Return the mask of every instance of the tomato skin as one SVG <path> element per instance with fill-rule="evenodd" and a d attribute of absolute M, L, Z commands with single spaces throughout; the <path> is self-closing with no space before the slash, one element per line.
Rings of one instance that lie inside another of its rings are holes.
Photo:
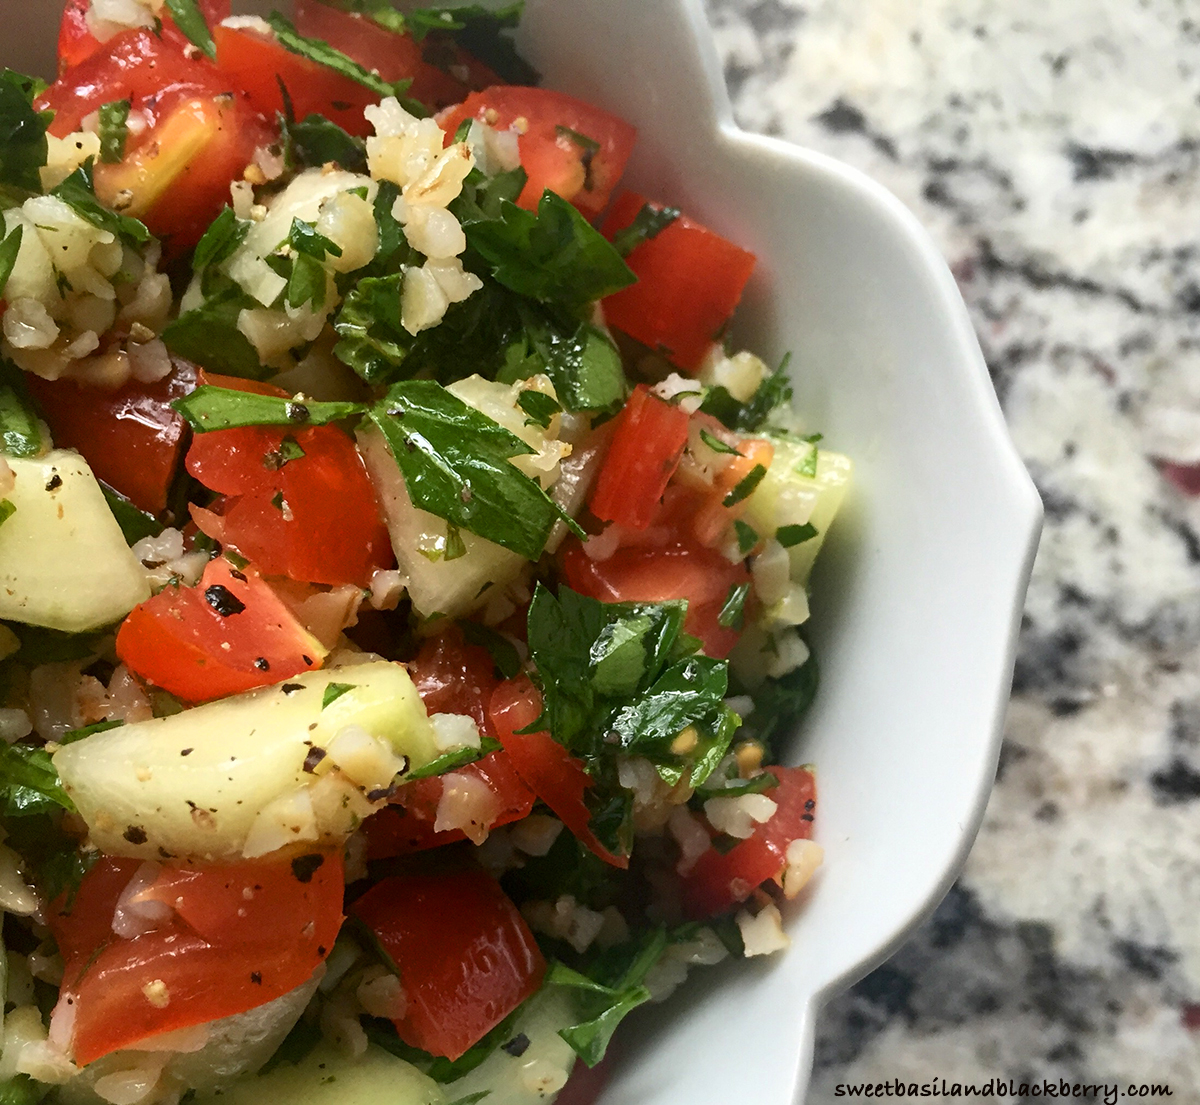
<path fill-rule="evenodd" d="M 684 913 L 691 919 L 704 919 L 728 911 L 744 900 L 762 883 L 777 876 L 784 866 L 787 848 L 796 839 L 811 839 L 816 807 L 816 785 L 812 772 L 806 768 L 774 767 L 767 768 L 779 781 L 779 786 L 764 793 L 779 805 L 771 819 L 756 828 L 752 836 L 740 842 L 724 855 L 713 847 L 703 853 L 683 881 Z"/>
<path fill-rule="evenodd" d="M 488 709 L 492 694 L 498 682 L 491 654 L 481 646 L 468 644 L 458 626 L 453 626 L 424 641 L 416 658 L 407 664 L 410 675 L 429 713 L 451 713 L 471 715 L 482 732 L 490 732 Z"/>
<path fill-rule="evenodd" d="M 254 108 L 269 120 L 285 109 L 280 80 L 286 86 L 297 118 L 302 119 L 313 113 L 323 114 L 353 135 L 365 137 L 374 132 L 362 113 L 365 107 L 379 102 L 381 96 L 362 85 L 324 66 L 289 51 L 273 38 L 253 29 L 218 26 L 212 30 L 217 51 L 217 66 L 226 79 L 246 94 Z"/>
<path fill-rule="evenodd" d="M 521 164 L 529 179 L 517 202 L 523 207 L 534 211 L 547 188 L 570 202 L 590 217 L 604 211 L 614 187 L 618 183 L 636 141 L 637 129 L 618 117 L 568 95 L 546 89 L 517 86 L 497 86 L 469 95 L 464 102 L 438 118 L 450 142 L 459 125 L 468 118 L 486 121 L 501 131 L 523 118 L 528 126 L 518 137 Z M 570 130 L 599 144 L 594 151 L 581 146 L 564 132 Z"/>
<path fill-rule="evenodd" d="M 65 72 L 104 48 L 105 44 L 96 39 L 87 24 L 86 16 L 92 0 L 68 0 L 63 13 L 58 40 L 59 74 Z M 198 0 L 198 7 L 210 28 L 229 16 L 231 11 L 231 0 Z M 180 31 L 168 13 L 164 12 L 162 18 L 162 39 L 174 47 L 181 53 L 191 46 L 190 40 Z"/>
<path fill-rule="evenodd" d="M 399 971 L 408 1002 L 406 1016 L 394 1022 L 402 1040 L 431 1053 L 455 1060 L 540 987 L 546 964 L 523 918 L 495 880 L 481 870 L 470 870 L 448 874 L 395 876 L 381 881 L 354 904 L 351 911 L 370 928 Z"/>
<path fill-rule="evenodd" d="M 193 245 L 229 199 L 230 181 L 240 179 L 258 147 L 272 142 L 277 135 L 206 57 L 187 57 L 177 45 L 148 31 L 123 31 L 78 64 L 68 69 L 35 102 L 36 108 L 56 112 L 49 131 L 59 138 L 81 129 L 84 118 L 106 103 L 127 99 L 145 126 L 136 134 L 131 129 L 123 162 L 95 165 L 95 186 L 99 199 L 144 222 L 176 252 Z"/>
<path fill-rule="evenodd" d="M 164 868 L 145 896 L 171 906 L 172 914 L 151 931 L 130 939 L 116 936 L 111 926 L 118 897 L 141 866 L 137 861 L 102 858 L 85 878 L 69 913 L 56 908 L 48 919 L 65 959 L 64 980 L 56 1016 L 69 1005 L 74 1011 L 74 1058 L 80 1065 L 162 1034 L 240 1013 L 279 997 L 307 981 L 333 945 L 342 922 L 343 868 L 341 855 L 316 853 L 322 858 L 318 867 L 293 867 L 293 856 L 273 857 L 234 865 L 182 870 Z M 165 986 L 168 1000 L 155 1006 L 146 987 L 157 980 Z"/>
<path fill-rule="evenodd" d="M 714 342 L 718 340 L 739 302 L 756 264 L 756 256 L 682 215 L 655 236 L 637 246 L 626 259 L 639 281 L 602 300 L 607 322 L 650 348 L 661 351 L 676 367 L 689 372 L 698 370 Z M 610 239 L 630 224 L 647 201 L 637 193 L 625 192 L 619 197 L 603 223 L 602 232 Z"/>
<path fill-rule="evenodd" d="M 318 0 L 295 0 L 294 22 L 300 34 L 327 42 L 387 81 L 412 80 L 408 95 L 436 111 L 458 103 L 472 90 L 499 83 L 499 78 L 487 67 L 457 46 L 449 36 L 429 35 L 420 45 L 408 34 L 397 34 L 363 14 L 342 11 Z M 441 69 L 425 59 L 436 51 L 445 55 Z M 452 68 L 467 75 L 465 83 L 444 70 Z"/>
<path fill-rule="evenodd" d="M 369 860 L 382 859 L 426 850 L 466 839 L 466 834 L 460 829 L 435 831 L 438 804 L 442 796 L 447 775 L 422 779 L 402 786 L 391 806 L 370 817 L 364 825 L 368 845 L 367 856 Z M 495 796 L 496 814 L 484 828 L 490 830 L 520 820 L 529 814 L 535 801 L 535 794 L 521 779 L 505 750 L 496 750 L 476 762 L 457 769 L 451 775 L 473 778 L 483 783 Z"/>
<path fill-rule="evenodd" d="M 720 626 L 719 616 L 731 589 L 752 580 L 744 562 L 730 563 L 722 553 L 701 544 L 692 533 L 691 524 L 708 503 L 673 487 L 655 524 L 646 534 L 657 539 L 657 543 L 624 544 L 605 560 L 592 560 L 575 537 L 567 539 L 559 556 L 564 580 L 573 590 L 603 602 L 660 601 L 684 599 L 689 602 L 684 631 L 701 639 L 708 656 L 726 658 L 741 634 L 737 629 Z"/>
<path fill-rule="evenodd" d="M 221 556 L 209 563 L 197 587 L 169 587 L 132 611 L 119 628 L 116 644 L 117 655 L 134 673 L 187 702 L 204 702 L 276 683 L 303 672 L 319 668 L 327 650 L 305 630 L 253 568 L 236 569 Z M 222 593 L 212 588 L 223 588 L 244 608 L 223 616 L 213 604 L 221 605 Z"/>
<path fill-rule="evenodd" d="M 258 426 L 195 434 L 185 462 L 187 471 L 212 490 L 227 496 L 219 512 L 192 507 L 193 518 L 204 533 L 239 551 L 267 575 L 284 575 L 297 581 L 331 585 L 369 586 L 373 574 L 394 564 L 392 546 L 365 466 L 351 438 L 333 425 L 291 428 Z M 268 385 L 246 386 L 248 382 L 205 374 L 202 380 L 220 386 L 280 395 L 286 394 Z M 305 454 L 279 465 L 284 438 L 291 438 Z"/>
<path fill-rule="evenodd" d="M 592 512 L 599 519 L 638 529 L 647 528 L 658 513 L 662 497 L 678 466 L 688 439 L 689 417 L 687 413 L 656 395 L 644 384 L 639 384 L 616 419 L 615 432 L 589 505 Z"/>
<path fill-rule="evenodd" d="M 47 422 L 56 445 L 78 451 L 86 458 L 96 477 L 130 499 L 139 509 L 156 516 L 166 508 L 169 489 L 178 468 L 188 430 L 183 419 L 169 404 L 195 387 L 195 370 L 185 362 L 177 362 L 173 371 L 160 382 L 146 384 L 133 380 L 112 392 L 64 379 L 50 382 L 28 373 L 26 381 Z"/>
<path fill-rule="evenodd" d="M 606 863 L 625 870 L 630 858 L 613 853 L 598 839 L 590 828 L 591 814 L 582 797 L 593 781 L 583 765 L 547 732 L 522 733 L 541 716 L 543 699 L 526 675 L 501 683 L 496 689 L 489 708 L 493 729 L 521 778 L 581 842 Z"/>

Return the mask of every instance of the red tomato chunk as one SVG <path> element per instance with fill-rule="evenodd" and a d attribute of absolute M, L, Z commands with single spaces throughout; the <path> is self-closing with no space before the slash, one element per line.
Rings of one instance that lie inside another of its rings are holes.
<path fill-rule="evenodd" d="M 65 962 L 64 980 L 54 1018 L 70 1022 L 75 1061 L 81 1065 L 159 1035 L 241 1013 L 284 995 L 310 979 L 331 948 L 342 923 L 343 865 L 339 853 L 314 853 L 199 869 L 163 869 L 142 898 L 163 903 L 165 918 L 140 935 L 124 939 L 113 931 L 114 913 L 121 893 L 142 866 L 137 860 L 102 858 L 85 878 L 68 912 L 61 904 L 48 918 Z"/>
<path fill-rule="evenodd" d="M 193 518 L 202 531 L 250 559 L 263 573 L 316 584 L 368 586 L 375 571 L 393 566 L 394 556 L 366 468 L 352 440 L 336 426 L 316 426 L 291 429 L 264 426 L 238 428 L 195 435 L 185 463 L 188 472 L 212 490 L 226 496 L 215 511 L 193 507 Z M 245 381 L 205 374 L 203 382 L 250 391 Z M 286 393 L 266 385 L 255 385 L 254 391 L 282 396 Z"/>
<path fill-rule="evenodd" d="M 657 396 L 644 385 L 638 385 L 618 417 L 615 433 L 590 502 L 590 508 L 597 518 L 633 528 L 644 529 L 654 520 L 667 487 L 678 466 L 688 439 L 689 416 L 682 410 Z"/>
<path fill-rule="evenodd" d="M 521 163 L 529 178 L 518 200 L 519 205 L 533 211 L 547 188 L 591 216 L 598 215 L 607 205 L 612 191 L 621 177 L 636 140 L 637 129 L 620 118 L 566 94 L 538 88 L 498 86 L 468 96 L 464 102 L 438 118 L 450 141 L 463 121 L 476 118 L 499 130 L 516 129 Z"/>
<path fill-rule="evenodd" d="M 583 796 L 593 783 L 584 765 L 547 732 L 522 733 L 537 720 L 542 710 L 541 696 L 528 677 L 522 676 L 498 685 L 492 699 L 490 713 L 493 728 L 517 772 L 524 781 L 582 843 L 601 859 L 617 868 L 628 868 L 629 857 L 613 854 L 595 835 L 590 827 L 591 815 Z"/>
<path fill-rule="evenodd" d="M 816 806 L 815 779 L 809 769 L 777 767 L 767 769 L 779 779 L 779 787 L 765 792 L 779 807 L 770 820 L 756 828 L 753 835 L 723 854 L 714 847 L 703 853 L 684 880 L 684 906 L 686 914 L 693 919 L 703 919 L 728 911 L 747 898 L 761 884 L 778 876 L 784 867 L 787 848 L 795 839 L 811 839 Z"/>
<path fill-rule="evenodd" d="M 140 509 L 156 516 L 166 508 L 169 490 L 178 468 L 186 436 L 186 423 L 169 404 L 195 387 L 195 370 L 184 362 L 160 382 L 146 384 L 133 380 L 112 392 L 65 379 L 50 382 L 28 373 L 25 381 L 41 408 L 57 446 L 77 450 L 85 457 L 97 478 L 131 500 Z"/>
<path fill-rule="evenodd" d="M 436 875 L 407 875 L 384 879 L 355 903 L 351 910 L 373 933 L 398 970 L 407 1000 L 406 1016 L 394 1022 L 401 1038 L 408 1044 L 453 1060 L 460 1056 L 538 989 L 545 971 L 544 958 L 520 913 L 491 876 L 476 870 Z"/>
<path fill-rule="evenodd" d="M 638 341 L 662 353 L 674 365 L 686 371 L 698 370 L 714 342 L 720 340 L 756 264 L 756 256 L 682 215 L 655 236 L 636 247 L 626 259 L 639 281 L 602 301 L 608 323 Z M 647 201 L 637 193 L 625 192 L 617 201 L 603 223 L 603 233 L 610 238 L 629 226 Z"/>
<path fill-rule="evenodd" d="M 327 650 L 299 624 L 290 611 L 253 568 L 236 569 L 223 557 L 210 562 L 198 587 L 169 587 L 133 610 L 121 625 L 116 642 L 117 655 L 136 674 L 187 702 L 204 702 L 280 682 L 291 676 L 319 668 Z"/>

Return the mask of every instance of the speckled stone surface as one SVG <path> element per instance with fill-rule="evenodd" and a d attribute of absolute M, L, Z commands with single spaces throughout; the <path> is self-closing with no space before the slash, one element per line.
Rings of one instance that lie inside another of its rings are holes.
<path fill-rule="evenodd" d="M 811 1103 L 832 1101 L 837 1083 L 938 1077 L 983 1083 L 990 1077 L 1168 1083 L 1175 1102 L 1200 1102 L 1200 40 L 1200 9 L 1190 0 L 708 0 L 741 124 L 831 153 L 867 171 L 912 207 L 940 244 L 969 306 L 1014 438 L 1046 502 L 1047 525 L 1030 590 L 1000 773 L 980 837 L 958 884 L 934 917 L 894 959 L 830 1005 L 821 1019 Z"/>

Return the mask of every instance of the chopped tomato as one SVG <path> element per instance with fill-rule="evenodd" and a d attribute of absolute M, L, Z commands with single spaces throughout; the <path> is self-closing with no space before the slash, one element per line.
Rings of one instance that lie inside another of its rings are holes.
<path fill-rule="evenodd" d="M 687 489 L 671 487 L 657 519 L 638 543 L 624 542 L 608 559 L 593 560 L 574 536 L 564 543 L 560 561 L 564 579 L 573 590 L 604 602 L 688 600 L 685 631 L 701 639 L 707 654 L 719 658 L 727 656 L 740 635 L 737 629 L 720 625 L 719 617 L 732 588 L 749 583 L 751 576 L 743 562 L 731 563 L 723 553 L 700 544 L 692 530 L 696 517 L 708 506 L 709 498 L 696 496 Z"/>
<path fill-rule="evenodd" d="M 597 518 L 637 529 L 647 528 L 658 513 L 663 495 L 678 466 L 688 439 L 689 417 L 687 413 L 657 396 L 643 384 L 636 388 L 616 420 L 616 429 L 589 505 Z"/>
<path fill-rule="evenodd" d="M 466 839 L 467 835 L 462 829 L 436 830 L 438 807 L 446 786 L 464 780 L 481 783 L 492 794 L 485 821 L 478 826 L 478 835 L 528 816 L 536 796 L 517 773 L 507 752 L 498 750 L 449 774 L 415 781 L 401 787 L 391 806 L 368 819 L 364 826 L 368 844 L 368 859 L 378 859 L 420 851 Z"/>
<path fill-rule="evenodd" d="M 734 496 L 736 502 L 728 503 L 728 496 L 759 467 L 769 469 L 774 456 L 774 445 L 763 439 L 744 439 L 738 446 L 740 456 L 728 458 L 728 463 L 715 474 L 710 494 L 691 518 L 691 529 L 700 543 L 708 547 L 715 547 L 728 538 L 732 524 L 746 512 L 748 496 Z"/>
<path fill-rule="evenodd" d="M 603 300 L 607 323 L 660 353 L 684 371 L 697 371 L 714 342 L 721 338 L 755 266 L 756 256 L 682 215 L 655 236 L 638 245 L 626 259 L 639 281 Z M 636 193 L 626 192 L 617 200 L 604 222 L 602 231 L 610 239 L 629 226 L 647 201 Z"/>
<path fill-rule="evenodd" d="M 354 135 L 366 136 L 374 132 L 362 113 L 365 107 L 380 102 L 379 94 L 328 67 L 289 51 L 275 39 L 274 34 L 248 27 L 221 26 L 214 28 L 218 68 L 233 85 L 245 92 L 254 108 L 271 120 L 285 108 L 281 85 L 287 89 L 296 117 L 302 119 L 313 113 L 322 114 Z"/>
<path fill-rule="evenodd" d="M 192 507 L 193 518 L 203 532 L 240 552 L 266 574 L 285 575 L 294 580 L 322 584 L 368 586 L 374 572 L 394 564 L 392 546 L 365 466 L 352 440 L 340 429 L 331 425 L 288 428 L 258 426 L 195 434 L 186 459 L 186 470 L 207 487 L 226 496 L 218 511 Z M 249 382 L 205 374 L 205 382 L 250 391 Z M 252 390 L 262 393 L 286 394 L 268 385 L 255 385 Z"/>
<path fill-rule="evenodd" d="M 615 867 L 628 868 L 628 857 L 614 854 L 596 837 L 590 826 L 591 814 L 584 800 L 584 794 L 592 784 L 591 777 L 581 762 L 547 732 L 522 733 L 537 720 L 542 710 L 541 695 L 528 678 L 522 677 L 499 684 L 492 698 L 490 712 L 493 729 L 521 778 L 583 844 L 601 859 Z"/>
<path fill-rule="evenodd" d="M 54 1017 L 66 1019 L 76 1062 L 81 1065 L 163 1034 L 241 1013 L 282 996 L 308 980 L 332 947 L 342 922 L 343 866 L 339 853 L 317 853 L 250 861 L 236 865 L 185 869 L 163 868 L 140 899 L 164 904 L 163 918 L 141 935 L 123 939 L 112 930 L 118 899 L 141 865 L 137 861 L 102 858 L 85 878 L 68 912 L 61 903 L 48 919 L 65 962 L 64 980 Z"/>
<path fill-rule="evenodd" d="M 398 970 L 407 999 L 407 1014 L 394 1022 L 402 1040 L 433 1054 L 457 1059 L 540 987 L 546 963 L 523 918 L 495 880 L 483 871 L 470 870 L 440 875 L 408 875 L 384 879 L 354 904 L 353 913 L 371 930 Z"/>
<path fill-rule="evenodd" d="M 562 93 L 546 89 L 500 85 L 469 95 L 463 103 L 438 117 L 449 142 L 463 121 L 477 118 L 500 130 L 513 128 L 518 135 L 520 162 L 529 177 L 517 203 L 534 211 L 545 189 L 554 192 L 592 217 L 602 212 L 622 174 L 636 140 L 637 129 L 613 114 Z"/>
<path fill-rule="evenodd" d="M 133 610 L 119 627 L 116 644 L 118 656 L 134 673 L 188 702 L 202 702 L 272 684 L 319 666 L 328 651 L 302 627 L 285 605 L 250 565 L 238 571 L 223 557 L 210 561 L 197 587 L 170 587 Z"/>
<path fill-rule="evenodd" d="M 48 423 L 55 445 L 80 451 L 99 479 L 130 499 L 140 509 L 156 516 L 166 508 L 169 488 L 178 469 L 187 430 L 183 418 L 169 406 L 172 401 L 191 391 L 195 385 L 195 369 L 185 362 L 177 362 L 172 372 L 162 380 L 148 385 L 134 380 L 111 392 L 66 379 L 50 382 L 28 373 L 25 380 Z"/>
<path fill-rule="evenodd" d="M 93 0 L 67 0 L 60 26 L 58 45 L 59 74 L 79 64 L 105 46 L 93 34 L 87 20 L 87 13 Z M 198 0 L 197 6 L 210 28 L 229 16 L 231 9 L 230 0 Z M 191 47 L 190 41 L 178 28 L 167 11 L 162 12 L 162 39 L 182 53 Z"/>
<path fill-rule="evenodd" d="M 787 848 L 794 840 L 811 838 L 816 805 L 815 779 L 809 769 L 774 766 L 768 769 L 779 781 L 779 786 L 765 793 L 779 806 L 770 820 L 758 826 L 751 837 L 741 841 L 726 853 L 712 847 L 704 852 L 684 879 L 684 905 L 686 914 L 693 919 L 702 919 L 728 911 L 744 900 L 761 884 L 778 876 L 784 867 Z"/>
<path fill-rule="evenodd" d="M 393 32 L 365 14 L 342 11 L 318 0 L 296 0 L 294 11 L 295 24 L 300 34 L 329 43 L 366 68 L 376 72 L 386 81 L 412 80 L 408 95 L 435 111 L 460 102 L 472 90 L 499 83 L 496 74 L 457 45 L 451 36 L 432 33 L 419 44 L 410 35 Z"/>
<path fill-rule="evenodd" d="M 128 99 L 131 104 L 125 158 L 118 164 L 96 164 L 95 189 L 101 201 L 141 220 L 177 252 L 194 244 L 228 200 L 230 183 L 241 178 L 258 148 L 276 139 L 273 130 L 205 57 L 187 57 L 178 47 L 148 31 L 125 31 L 65 73 L 37 99 L 34 106 L 56 112 L 49 131 L 60 138 L 81 129 L 85 118 L 107 103 Z"/>
<path fill-rule="evenodd" d="M 470 715 L 482 731 L 489 732 L 488 706 L 497 682 L 494 663 L 489 652 L 481 646 L 468 644 L 458 626 L 453 626 L 424 641 L 416 658 L 407 664 L 410 675 L 429 713 L 452 713 Z"/>

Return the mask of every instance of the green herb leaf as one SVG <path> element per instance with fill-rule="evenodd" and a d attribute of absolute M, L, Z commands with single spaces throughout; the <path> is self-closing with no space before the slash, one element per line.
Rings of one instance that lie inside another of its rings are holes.
<path fill-rule="evenodd" d="M 449 751 L 436 758 L 421 768 L 413 770 L 402 776 L 402 782 L 406 783 L 441 775 L 475 762 L 501 747 L 498 741 L 485 736 L 481 738 L 481 748 L 468 747 Z"/>
<path fill-rule="evenodd" d="M 415 506 L 533 561 L 539 558 L 559 518 L 578 529 L 573 520 L 566 517 L 535 480 L 531 480 L 510 463 L 509 458 L 533 452 L 526 443 L 437 384 L 415 380 L 393 385 L 384 400 L 367 412 L 383 434 L 403 474 L 408 493 Z"/>
<path fill-rule="evenodd" d="M 48 813 L 58 809 L 74 811 L 74 805 L 63 789 L 49 753 L 42 747 L 18 743 L 11 745 L 0 745 L 0 813 L 8 817 L 27 816 Z"/>
<path fill-rule="evenodd" d="M 44 441 L 39 418 L 24 381 L 24 373 L 9 362 L 0 362 L 0 452 L 8 456 L 22 458 L 39 456 L 48 446 L 48 442 Z"/>
<path fill-rule="evenodd" d="M 294 217 L 286 244 L 290 246 L 298 253 L 321 261 L 327 256 L 340 257 L 343 251 L 335 242 L 316 231 L 314 224 L 306 222 Z"/>
<path fill-rule="evenodd" d="M 179 30 L 197 47 L 212 60 L 216 60 L 216 48 L 211 32 L 204 17 L 195 0 L 166 0 L 166 7 Z"/>
<path fill-rule="evenodd" d="M 59 740 L 60 744 L 69 744 L 86 738 L 95 734 L 104 732 L 125 725 L 125 720 L 109 720 L 95 723 L 88 726 L 67 731 Z"/>
<path fill-rule="evenodd" d="M 715 452 L 720 454 L 735 455 L 739 456 L 743 455 L 737 448 L 728 444 L 715 436 L 705 429 L 701 429 L 700 434 L 701 440 L 711 449 Z"/>
<path fill-rule="evenodd" d="M 0 526 L 16 513 L 16 506 L 9 499 L 0 500 Z"/>
<path fill-rule="evenodd" d="M 29 1075 L 17 1074 L 10 1079 L 0 1084 L 0 1105 L 38 1105 L 49 1092 L 51 1087 L 34 1081 Z"/>
<path fill-rule="evenodd" d="M 153 516 L 141 510 L 127 498 L 101 481 L 101 489 L 112 513 L 121 529 L 126 542 L 131 546 L 144 538 L 157 536 L 165 529 Z"/>
<path fill-rule="evenodd" d="M 33 110 L 32 101 L 37 92 L 34 79 L 5 68 L 0 74 L 0 188 L 30 194 L 41 193 L 40 168 L 46 164 L 48 153 L 46 131 L 51 115 Z M 19 204 L 21 197 L 11 196 L 12 200 Z"/>
<path fill-rule="evenodd" d="M 550 376 L 562 406 L 569 411 L 609 412 L 619 406 L 625 397 L 627 384 L 619 353 L 608 337 L 591 324 L 564 317 L 553 310 L 522 302 L 515 305 L 516 316 L 513 340 L 506 348 L 506 365 L 496 374 L 499 380 L 512 383 L 542 373 Z"/>
<path fill-rule="evenodd" d="M 412 80 L 389 82 L 325 42 L 300 35 L 290 20 L 276 11 L 267 16 L 267 21 L 272 28 L 279 43 L 289 51 L 334 71 L 367 88 L 381 97 L 395 96 L 404 101 L 406 109 L 411 102 L 405 96 Z"/>
<path fill-rule="evenodd" d="M 645 694 L 619 711 L 611 725 L 621 738 L 621 747 L 627 751 L 637 750 L 639 754 L 664 756 L 677 736 L 689 726 L 710 728 L 726 710 L 723 701 L 728 689 L 728 667 L 725 662 L 704 656 L 693 656 L 668 668 Z"/>
<path fill-rule="evenodd" d="M 659 677 L 680 635 L 686 614 L 685 602 L 605 604 L 560 586 L 557 598 L 539 584 L 531 603 L 526 624 L 529 648 L 543 692 L 543 715 L 530 729 L 548 728 L 554 737 L 569 748 L 594 754 L 600 749 L 612 713 L 634 695 L 647 688 Z"/>
<path fill-rule="evenodd" d="M 622 257 L 626 257 L 642 243 L 655 237 L 680 217 L 680 210 L 672 207 L 660 207 L 646 202 L 629 225 L 616 233 L 612 240 L 613 246 Z"/>
<path fill-rule="evenodd" d="M 145 225 L 137 220 L 120 214 L 105 206 L 96 198 L 93 181 L 93 162 L 90 158 L 50 192 L 69 205 L 84 219 L 97 227 L 129 242 L 139 245 L 148 242 L 151 236 Z"/>
<path fill-rule="evenodd" d="M 333 163 L 350 172 L 365 172 L 367 168 L 366 146 L 363 140 L 352 136 L 338 125 L 320 114 L 311 114 L 301 121 L 283 121 L 284 142 L 290 147 L 293 163 L 298 167 L 320 168 L 329 163 Z"/>
<path fill-rule="evenodd" d="M 750 591 L 750 583 L 743 583 L 732 586 L 723 605 L 718 617 L 718 624 L 725 628 L 731 628 L 741 631 L 744 620 L 745 605 Z"/>
<path fill-rule="evenodd" d="M 261 363 L 254 347 L 237 326 L 240 310 L 259 306 L 231 280 L 223 279 L 217 292 L 207 298 L 201 306 L 181 315 L 164 329 L 162 337 L 169 350 L 177 355 L 218 373 L 255 380 L 263 380 L 275 374 L 276 370 Z"/>
<path fill-rule="evenodd" d="M 806 523 L 802 525 L 789 525 L 780 527 L 776 532 L 776 539 L 784 548 L 790 548 L 817 537 L 819 533 L 815 526 L 810 523 Z"/>
<path fill-rule="evenodd" d="M 544 984 L 569 987 L 580 991 L 583 1012 L 587 1019 L 559 1031 L 559 1035 L 588 1066 L 594 1066 L 602 1060 L 615 1030 L 627 1014 L 650 999 L 650 992 L 642 985 L 651 968 L 660 960 L 668 945 L 667 930 L 659 928 L 646 935 L 644 945 L 637 956 L 615 986 L 608 986 L 558 962 L 552 962 Z"/>
<path fill-rule="evenodd" d="M 739 797 L 749 794 L 756 794 L 768 792 L 778 786 L 778 778 L 769 772 L 764 773 L 746 779 L 736 778 L 720 781 L 714 781 L 714 777 L 710 777 L 703 786 L 697 787 L 696 793 L 702 800 L 712 797 Z"/>
<path fill-rule="evenodd" d="M 791 732 L 809 708 L 817 692 L 820 679 L 819 667 L 815 654 L 811 654 L 806 663 L 781 678 L 765 680 L 761 685 L 749 691 L 755 705 L 753 711 L 745 720 L 745 731 L 756 739 L 769 746 L 775 736 Z M 740 693 L 742 688 L 734 687 L 735 693 Z"/>
<path fill-rule="evenodd" d="M 722 504 L 726 507 L 731 507 L 741 502 L 750 496 L 767 474 L 767 468 L 759 463 L 725 496 Z"/>
<path fill-rule="evenodd" d="M 239 219 L 231 208 L 227 205 L 209 227 L 197 245 L 193 257 L 193 268 L 198 271 L 207 267 L 220 264 L 232 256 L 245 239 L 252 225 L 251 221 Z"/>
<path fill-rule="evenodd" d="M 306 254 L 299 254 L 294 258 L 285 296 L 287 304 L 294 309 L 311 302 L 315 309 L 320 309 L 325 303 L 328 279 L 326 271 L 321 262 Z"/>
<path fill-rule="evenodd" d="M 734 529 L 737 540 L 739 552 L 746 556 L 758 543 L 761 536 L 752 527 L 740 519 L 734 521 Z"/>
<path fill-rule="evenodd" d="M 99 110 L 99 135 L 101 144 L 100 161 L 106 164 L 117 164 L 124 160 L 128 135 L 127 121 L 131 108 L 131 101 L 127 99 L 103 104 Z"/>
<path fill-rule="evenodd" d="M 279 396 L 262 395 L 203 384 L 189 394 L 174 401 L 172 407 L 182 414 L 195 431 L 201 433 L 249 426 L 268 425 L 302 426 L 321 425 L 363 413 L 366 408 L 361 404 L 346 402 L 299 401 Z"/>
<path fill-rule="evenodd" d="M 814 444 L 804 460 L 795 467 L 796 474 L 809 479 L 815 479 L 818 473 L 818 469 L 819 451 L 818 447 Z"/>
<path fill-rule="evenodd" d="M 472 223 L 464 227 L 469 245 L 487 261 L 497 282 L 528 298 L 580 307 L 632 284 L 637 278 L 611 244 L 567 201 L 548 190 L 543 195 L 536 215 L 509 201 L 502 201 L 498 218 Z"/>
<path fill-rule="evenodd" d="M 357 685 L 332 682 L 326 686 L 322 700 L 322 710 L 326 709 L 330 705 L 349 692 L 357 688 Z"/>
<path fill-rule="evenodd" d="M 335 348 L 335 355 L 369 383 L 383 382 L 393 377 L 407 356 L 413 340 L 401 323 L 401 295 L 404 277 L 401 272 L 382 277 L 362 278 L 347 296 L 333 326 L 341 339 Z"/>
<path fill-rule="evenodd" d="M 528 416 L 527 425 L 535 425 L 543 429 L 548 429 L 553 416 L 561 412 L 563 408 L 551 395 L 531 389 L 520 392 L 517 403 Z"/>
<path fill-rule="evenodd" d="M 790 359 L 790 353 L 785 359 L 778 370 L 766 378 L 748 402 L 742 403 L 734 399 L 727 389 L 722 386 L 708 388 L 701 410 L 716 417 L 730 429 L 742 432 L 753 432 L 762 428 L 776 409 L 791 402 L 793 391 L 787 369 Z"/>
<path fill-rule="evenodd" d="M 23 226 L 19 224 L 0 242 L 0 295 L 3 294 L 16 263 L 23 237 Z"/>

